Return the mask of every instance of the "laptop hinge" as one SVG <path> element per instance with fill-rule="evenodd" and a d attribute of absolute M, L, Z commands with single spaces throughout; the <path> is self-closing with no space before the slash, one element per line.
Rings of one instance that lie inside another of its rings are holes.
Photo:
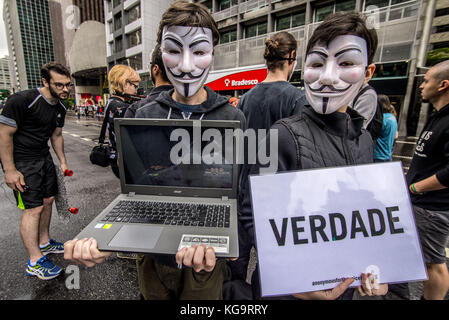
<path fill-rule="evenodd" d="M 134 197 L 135 196 L 135 192 L 129 192 L 128 195 L 128 197 Z"/>
<path fill-rule="evenodd" d="M 222 201 L 228 201 L 229 200 L 228 196 L 222 196 Z"/>

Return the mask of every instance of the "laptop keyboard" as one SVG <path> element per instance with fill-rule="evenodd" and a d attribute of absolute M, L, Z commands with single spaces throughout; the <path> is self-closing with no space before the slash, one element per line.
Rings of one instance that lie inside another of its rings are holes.
<path fill-rule="evenodd" d="M 230 224 L 230 205 L 224 205 L 199 204 L 185 203 L 154 202 L 144 201 L 132 201 L 122 200 L 100 221 L 107 222 L 140 223 L 193 226 L 208 227 L 229 228 Z"/>

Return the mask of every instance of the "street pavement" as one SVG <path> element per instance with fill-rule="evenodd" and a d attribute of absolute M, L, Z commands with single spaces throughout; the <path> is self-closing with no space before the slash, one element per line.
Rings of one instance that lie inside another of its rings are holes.
<path fill-rule="evenodd" d="M 15 205 L 15 200 L 11 191 L 5 184 L 3 173 L 0 171 L 0 251 L 2 255 L 0 266 L 2 273 L 0 280 L 0 300 L 8 299 L 25 300 L 94 300 L 98 299 L 111 300 L 123 299 L 128 300 L 139 299 L 136 267 L 133 259 L 118 258 L 115 253 L 103 263 L 92 268 L 88 268 L 79 266 L 79 289 L 72 287 L 74 273 L 68 273 L 50 281 L 44 281 L 26 276 L 25 271 L 28 256 L 21 240 L 19 231 L 21 212 Z M 51 228 L 51 236 L 58 241 L 64 242 L 73 238 L 120 193 L 119 181 L 113 174 L 110 167 L 104 168 L 92 165 L 89 160 L 89 153 L 97 141 L 100 129 L 100 123 L 95 119 L 87 119 L 83 117 L 79 120 L 69 113 L 63 132 L 65 144 L 65 151 L 69 166 L 74 173 L 66 182 L 69 196 L 69 204 L 79 208 L 79 213 L 72 216 L 69 223 L 65 224 L 59 219 L 54 206 Z M 399 160 L 403 162 L 404 170 L 408 169 L 416 138 L 400 138 L 396 144 L 394 160 Z M 49 256 L 53 262 L 69 270 L 73 270 L 74 264 L 63 259 L 62 253 Z M 413 300 L 419 299 L 422 293 L 422 283 L 418 282 L 409 284 L 411 296 Z M 248 277 L 248 281 L 255 266 L 255 254 L 253 250 Z M 401 298 L 390 292 L 384 299 L 395 300 Z M 355 294 L 354 299 L 374 299 L 372 298 L 363 298 Z M 53 154 L 54 162 L 58 164 L 57 157 Z"/>

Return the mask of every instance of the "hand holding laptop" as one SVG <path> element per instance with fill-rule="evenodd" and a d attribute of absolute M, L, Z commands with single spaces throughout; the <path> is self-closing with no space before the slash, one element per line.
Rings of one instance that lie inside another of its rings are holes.
<path fill-rule="evenodd" d="M 188 267 L 192 267 L 195 272 L 199 272 L 203 270 L 210 272 L 214 269 L 216 262 L 215 250 L 211 247 L 206 247 L 204 244 L 199 246 L 185 247 L 178 251 L 176 255 L 176 262 L 179 266 L 183 264 Z"/>
<path fill-rule="evenodd" d="M 113 253 L 111 252 L 98 251 L 98 245 L 96 240 L 92 238 L 88 239 L 86 238 L 81 240 L 75 239 L 67 241 L 64 245 L 64 259 L 73 261 L 79 264 L 82 264 L 88 267 L 92 267 L 97 264 L 101 263 L 108 257 Z"/>

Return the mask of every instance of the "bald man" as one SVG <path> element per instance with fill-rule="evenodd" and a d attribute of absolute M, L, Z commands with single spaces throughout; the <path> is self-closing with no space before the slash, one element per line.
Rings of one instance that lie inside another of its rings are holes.
<path fill-rule="evenodd" d="M 413 158 L 407 176 L 415 217 L 428 274 L 428 280 L 424 282 L 424 293 L 422 299 L 429 300 L 443 300 L 449 289 L 449 274 L 447 269 L 445 248 L 449 237 L 449 99 L 449 59 L 432 67 L 424 77 L 424 81 L 420 87 L 423 101 L 431 103 L 436 111 L 431 115 L 424 128 L 417 143 Z"/>

